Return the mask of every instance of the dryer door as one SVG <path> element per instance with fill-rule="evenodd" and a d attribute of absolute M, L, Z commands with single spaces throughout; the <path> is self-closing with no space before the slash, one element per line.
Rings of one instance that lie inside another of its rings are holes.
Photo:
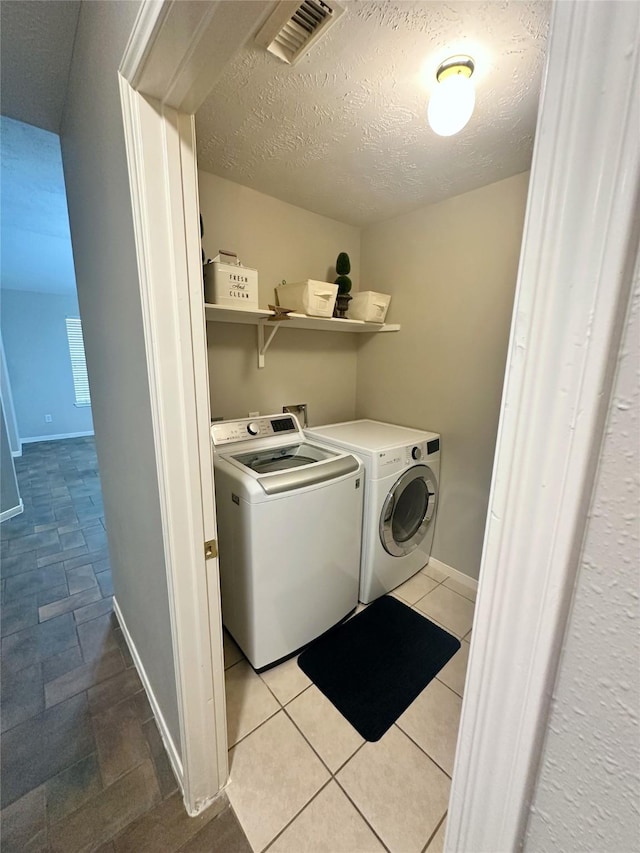
<path fill-rule="evenodd" d="M 386 551 L 393 556 L 399 557 L 407 555 L 417 548 L 425 537 L 436 511 L 437 492 L 436 477 L 427 465 L 418 465 L 407 470 L 396 482 L 388 494 L 383 505 L 379 523 L 380 540 Z"/>

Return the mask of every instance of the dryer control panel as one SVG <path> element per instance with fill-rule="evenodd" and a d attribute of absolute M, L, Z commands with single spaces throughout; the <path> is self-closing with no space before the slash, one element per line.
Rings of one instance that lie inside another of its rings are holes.
<path fill-rule="evenodd" d="M 300 433 L 300 428 L 295 418 L 289 414 L 266 416 L 250 418 L 233 421 L 224 421 L 214 422 L 211 427 L 211 435 L 214 446 L 224 445 L 236 442 L 261 439 L 290 434 L 296 435 Z"/>
<path fill-rule="evenodd" d="M 418 463 L 424 460 L 427 455 L 427 442 L 419 442 L 421 443 L 405 447 L 405 464 L 410 465 Z"/>
<path fill-rule="evenodd" d="M 406 464 L 409 465 L 416 462 L 420 462 L 426 460 L 435 453 L 439 452 L 440 446 L 440 439 L 438 438 L 422 442 L 406 448 Z"/>
<path fill-rule="evenodd" d="M 383 476 L 389 472 L 402 470 L 404 468 L 419 464 L 425 460 L 429 454 L 427 441 L 409 445 L 391 450 L 379 451 L 377 454 L 377 470 L 379 476 Z"/>

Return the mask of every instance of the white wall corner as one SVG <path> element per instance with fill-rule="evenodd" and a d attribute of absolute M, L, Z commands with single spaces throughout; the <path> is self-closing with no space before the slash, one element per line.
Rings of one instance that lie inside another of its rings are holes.
<path fill-rule="evenodd" d="M 20 514 L 24 511 L 24 506 L 21 498 L 19 504 L 0 513 L 0 523 L 4 522 Z"/>
<path fill-rule="evenodd" d="M 22 448 L 13 399 L 13 395 L 4 345 L 1 333 L 0 334 L 0 397 L 5 415 L 5 419 L 10 448 L 13 456 L 18 456 L 22 454 Z"/>

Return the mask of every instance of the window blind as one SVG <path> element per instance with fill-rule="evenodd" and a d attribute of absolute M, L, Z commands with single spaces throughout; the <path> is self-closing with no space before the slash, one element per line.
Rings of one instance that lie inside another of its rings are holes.
<path fill-rule="evenodd" d="M 81 323 L 80 318 L 66 318 L 66 327 L 75 395 L 75 406 L 90 406 L 90 396 Z"/>

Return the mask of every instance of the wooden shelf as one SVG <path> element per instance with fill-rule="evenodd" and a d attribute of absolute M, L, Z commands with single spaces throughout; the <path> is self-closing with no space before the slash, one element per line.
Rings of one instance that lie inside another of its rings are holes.
<path fill-rule="evenodd" d="M 269 319 L 275 316 L 274 312 L 264 309 L 243 309 L 220 305 L 204 304 L 207 322 L 215 322 L 236 323 L 248 325 L 258 325 L 265 322 L 268 328 L 283 328 L 338 332 L 372 333 L 400 331 L 400 324 L 384 324 L 368 323 L 364 321 L 345 319 L 312 317 L 293 313 L 288 315 L 289 319 L 274 322 Z"/>
<path fill-rule="evenodd" d="M 345 319 L 312 317 L 295 313 L 287 315 L 288 319 L 272 321 L 275 313 L 269 310 L 257 309 L 244 309 L 205 303 L 205 313 L 207 322 L 232 323 L 257 326 L 257 342 L 258 368 L 265 367 L 265 354 L 276 334 L 281 328 L 336 332 L 365 333 L 392 332 L 400 330 L 400 325 L 367 323 L 363 321 Z"/>

